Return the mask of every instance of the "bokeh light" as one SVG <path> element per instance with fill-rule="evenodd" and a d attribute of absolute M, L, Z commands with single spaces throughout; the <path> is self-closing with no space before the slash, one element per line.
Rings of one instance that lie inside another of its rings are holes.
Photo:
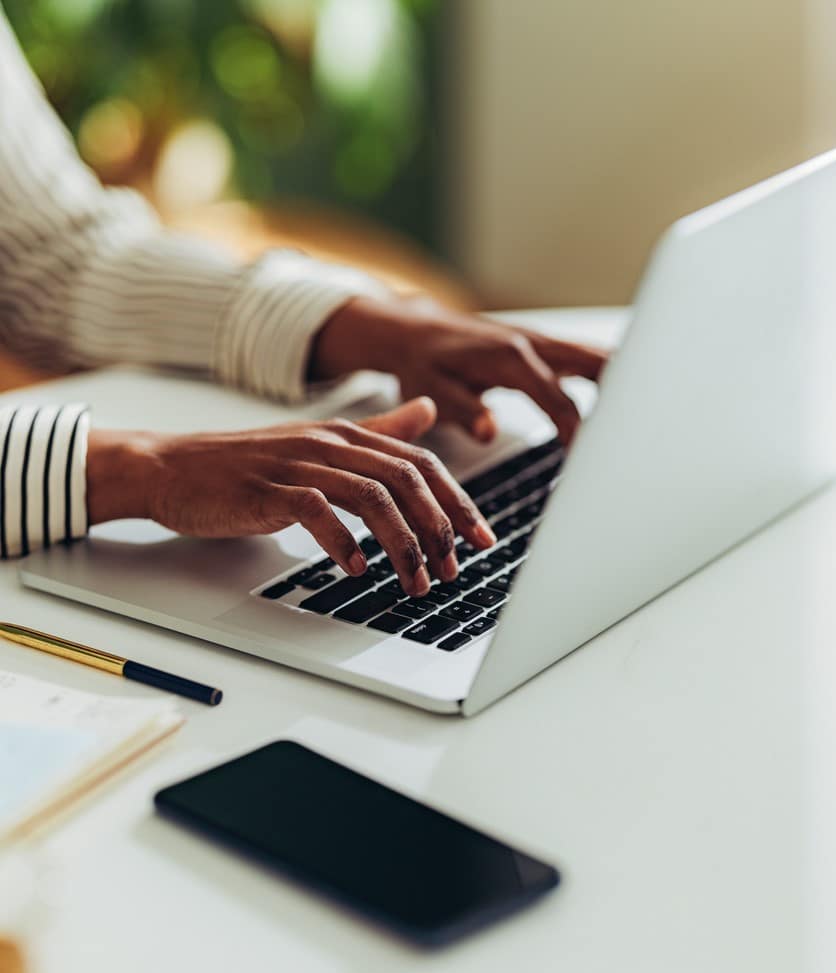
<path fill-rule="evenodd" d="M 232 166 L 232 150 L 228 137 L 218 125 L 206 120 L 195 120 L 182 125 L 172 133 L 160 152 L 153 179 L 155 195 L 162 207 L 170 212 L 200 206 L 216 200 L 222 193 L 229 179 Z"/>
<path fill-rule="evenodd" d="M 210 50 L 210 60 L 215 77 L 222 88 L 234 97 L 243 100 L 252 100 L 261 96 L 268 96 L 277 90 L 281 77 L 281 66 L 278 53 L 270 38 L 261 31 L 249 25 L 238 25 L 223 29 L 213 40 Z"/>
<path fill-rule="evenodd" d="M 136 157 L 140 149 L 144 132 L 144 121 L 141 113 L 134 103 L 124 98 L 110 98 L 92 107 L 83 115 L 79 126 L 78 137 L 79 148 L 83 158 L 104 176 L 115 176 L 121 171 L 127 168 Z"/>
<path fill-rule="evenodd" d="M 105 181 L 130 183 L 150 192 L 153 201 L 166 209 L 179 209 L 227 192 L 268 206 L 290 197 L 351 206 L 427 242 L 432 242 L 433 142 L 430 46 L 439 0 L 3 0 L 3 5 L 50 98 L 79 141 L 83 155 Z M 196 165 L 191 179 L 182 178 L 185 157 Z M 195 154 L 198 144 L 208 152 L 204 165 Z"/>
<path fill-rule="evenodd" d="M 307 57 L 313 42 L 321 0 L 245 0 L 245 7 L 250 13 L 275 35 L 278 40 L 296 56 Z"/>
<path fill-rule="evenodd" d="M 108 5 L 109 0 L 46 0 L 44 7 L 49 17 L 70 29 L 77 30 L 84 27 Z"/>
<path fill-rule="evenodd" d="M 325 0 L 317 24 L 314 52 L 314 64 L 315 76 L 324 89 L 336 98 L 352 102 L 360 101 L 373 87 L 383 68 L 387 48 L 397 37 L 397 7 L 393 0 Z"/>

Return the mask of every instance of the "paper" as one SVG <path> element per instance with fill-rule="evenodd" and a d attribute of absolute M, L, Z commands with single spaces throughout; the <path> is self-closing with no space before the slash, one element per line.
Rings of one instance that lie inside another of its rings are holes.
<path fill-rule="evenodd" d="M 95 746 L 95 735 L 81 730 L 36 727 L 0 721 L 0 779 L 2 786 L 0 793 L 0 821 L 9 819 L 29 804 L 58 777 L 64 774 L 68 766 L 77 766 L 84 753 Z"/>
<path fill-rule="evenodd" d="M 0 843 L 57 812 L 114 770 L 178 727 L 183 721 L 171 699 L 147 700 L 103 697 L 61 687 L 0 670 Z"/>

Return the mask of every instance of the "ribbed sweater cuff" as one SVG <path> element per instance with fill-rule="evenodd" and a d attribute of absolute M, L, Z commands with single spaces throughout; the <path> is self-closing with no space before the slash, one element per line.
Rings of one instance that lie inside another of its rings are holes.
<path fill-rule="evenodd" d="M 381 297 L 389 292 L 386 286 L 371 276 L 355 269 L 323 262 L 296 251 L 272 251 L 246 270 L 239 287 L 220 323 L 216 337 L 215 369 L 223 381 L 268 396 L 295 402 L 301 401 L 307 393 L 306 374 L 313 338 L 329 316 L 350 299 L 360 295 Z"/>

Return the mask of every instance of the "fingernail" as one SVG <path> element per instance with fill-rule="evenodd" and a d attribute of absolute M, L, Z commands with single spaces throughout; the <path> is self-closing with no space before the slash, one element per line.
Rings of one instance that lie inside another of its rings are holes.
<path fill-rule="evenodd" d="M 483 413 L 477 417 L 472 428 L 474 437 L 483 442 L 491 441 L 495 433 L 495 426 L 490 416 Z"/>
<path fill-rule="evenodd" d="M 423 596 L 429 591 L 431 582 L 428 572 L 425 566 L 421 566 L 415 573 L 413 579 L 414 594 L 417 596 Z"/>
<path fill-rule="evenodd" d="M 492 546 L 497 543 L 497 538 L 494 532 L 487 522 L 483 520 L 479 520 L 476 525 L 475 531 L 480 543 L 486 546 Z"/>
<path fill-rule="evenodd" d="M 353 576 L 358 576 L 364 573 L 367 566 L 367 562 L 365 557 L 362 553 L 358 551 L 351 556 L 348 563 L 349 574 Z"/>
<path fill-rule="evenodd" d="M 458 562 L 455 553 L 451 551 L 443 560 L 441 566 L 441 571 L 442 579 L 447 582 L 453 581 L 458 575 L 459 571 Z"/>

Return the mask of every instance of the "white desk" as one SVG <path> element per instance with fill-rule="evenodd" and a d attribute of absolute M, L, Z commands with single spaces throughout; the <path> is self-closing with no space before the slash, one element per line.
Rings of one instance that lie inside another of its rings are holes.
<path fill-rule="evenodd" d="M 591 643 L 472 721 L 438 717 L 232 652 L 19 588 L 13 563 L 0 566 L 0 616 L 119 651 L 148 663 L 199 676 L 226 691 L 217 710 L 182 702 L 189 723 L 165 749 L 106 790 L 49 838 L 45 849 L 57 867 L 41 950 L 41 973 L 144 973 L 154 971 L 393 971 L 419 969 L 506 973 L 510 970 L 777 973 L 836 969 L 833 928 L 836 849 L 836 597 L 836 489 L 821 496 Z M 525 914 L 437 956 L 418 953 L 325 902 L 155 817 L 150 800 L 156 788 L 187 773 L 281 736 L 291 736 L 557 862 L 565 876 L 562 888 Z M 1 642 L 0 667 L 103 693 L 142 692 L 144 688 Z M 81 377 L 27 392 L 28 397 L 90 397 L 102 422 L 114 403 L 95 401 L 93 379 Z M 206 388 L 207 414 L 193 420 L 204 426 L 219 414 L 218 393 Z M 170 403 L 151 402 L 148 422 L 164 418 Z M 251 403 L 254 421 L 263 421 L 270 407 Z M 584 320 L 606 329 L 608 317 L 592 315 Z"/>

